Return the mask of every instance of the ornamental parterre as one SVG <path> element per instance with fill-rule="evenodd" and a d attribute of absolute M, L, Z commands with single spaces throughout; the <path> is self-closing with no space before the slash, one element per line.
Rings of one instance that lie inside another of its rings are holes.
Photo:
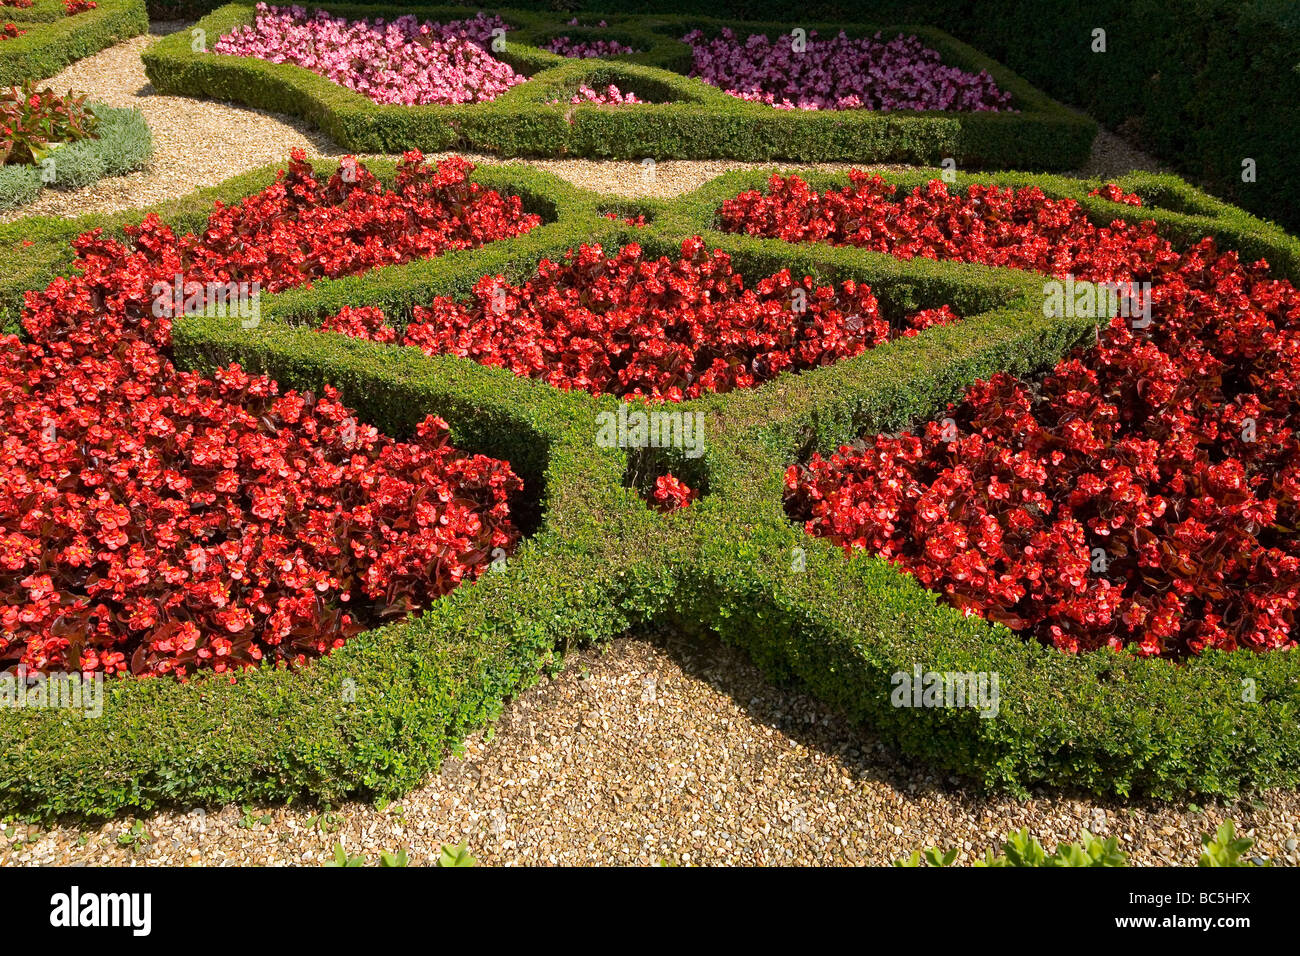
<path fill-rule="evenodd" d="M 230 366 L 207 378 L 175 369 L 169 359 L 172 300 L 155 292 L 181 274 L 187 283 L 256 281 L 271 291 L 518 235 L 539 224 L 514 197 L 502 197 L 467 181 L 473 166 L 453 158 L 433 170 L 415 153 L 404 157 L 393 191 L 383 188 L 362 166 L 322 184 L 299 152 L 275 184 L 234 206 L 216 205 L 203 235 L 177 237 L 153 215 L 129 230 L 125 245 L 94 231 L 75 239 L 77 273 L 28 294 L 22 320 L 25 336 L 0 340 L 0 663 L 39 669 L 185 676 L 199 669 L 229 672 L 263 663 L 296 664 L 328 651 L 358 632 L 430 602 L 514 547 L 520 534 L 510 521 L 509 498 L 522 487 L 507 463 L 450 448 L 445 423 L 430 415 L 409 442 L 397 442 L 360 423 L 329 388 L 321 395 L 279 393 L 275 382 Z"/>
<path fill-rule="evenodd" d="M 900 335 L 914 335 L 924 328 L 959 320 L 948 306 L 911 314 L 895 326 L 883 317 L 868 286 L 851 281 L 820 287 L 807 277 L 797 281 L 787 269 L 761 280 L 749 290 L 723 250 L 708 251 L 701 238 L 684 240 L 679 259 L 645 257 L 640 244 L 630 243 L 609 255 L 598 245 L 583 245 L 559 264 L 543 259 L 535 275 L 518 288 L 497 275 L 480 278 L 467 304 L 439 296 L 427 307 L 417 305 L 399 341 L 432 355 L 459 355 L 564 389 L 674 401 L 758 385 L 782 373 L 832 364 Z M 398 333 L 378 308 L 347 308 L 325 321 L 321 329 L 386 342 L 399 342 Z"/>
<path fill-rule="evenodd" d="M 724 228 L 794 241 L 827 241 L 896 254 L 1006 266 L 1095 281 L 1151 283 L 1152 311 L 1150 324 L 1117 319 L 1100 331 L 1096 347 L 1076 350 L 1039 381 L 1021 381 L 1003 373 L 971 387 L 963 400 L 917 434 L 877 435 L 787 470 L 786 510 L 812 534 L 887 557 L 953 604 L 1069 652 L 1127 646 L 1144 655 L 1180 658 L 1211 648 L 1265 651 L 1292 647 L 1300 590 L 1300 447 L 1294 430 L 1300 404 L 1295 368 L 1300 356 L 1300 295 L 1290 282 L 1270 278 L 1266 262 L 1244 264 L 1206 238 L 1179 252 L 1155 233 L 1154 223 L 1093 225 L 1075 201 L 1046 199 L 1039 190 L 971 186 L 966 196 L 954 195 L 938 180 L 899 198 L 894 187 L 856 172 L 849 188 L 819 195 L 798 179 L 773 179 L 768 193 L 748 192 L 722 206 Z M 1108 185 L 1102 195 L 1137 206 L 1138 200 Z"/>

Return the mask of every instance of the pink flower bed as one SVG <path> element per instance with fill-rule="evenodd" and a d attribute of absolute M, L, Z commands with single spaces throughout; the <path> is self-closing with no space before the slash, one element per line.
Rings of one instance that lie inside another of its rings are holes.
<path fill-rule="evenodd" d="M 542 48 L 559 55 L 572 58 L 587 58 L 604 57 L 635 53 L 637 51 L 632 47 L 615 40 L 576 40 L 568 36 L 553 38 Z"/>
<path fill-rule="evenodd" d="M 795 53 L 792 36 L 783 35 L 773 39 L 757 34 L 742 42 L 728 29 L 712 40 L 696 29 L 682 38 L 694 52 L 694 65 L 690 74 L 739 98 L 764 103 L 782 109 L 833 109 L 981 111 L 1009 110 L 1010 94 L 999 90 L 987 72 L 971 73 L 942 64 L 939 53 L 925 46 L 917 37 L 900 35 L 889 42 L 876 37 L 850 39 L 842 32 L 830 39 L 821 39 L 815 31 L 809 31 L 804 51 Z"/>
<path fill-rule="evenodd" d="M 408 105 L 488 102 L 527 79 L 488 53 L 495 30 L 508 28 L 500 17 L 480 15 L 447 23 L 421 22 L 409 14 L 386 23 L 383 19 L 351 21 L 319 10 L 312 14 L 297 6 L 282 8 L 258 3 L 255 23 L 239 28 L 219 40 L 213 48 L 215 53 L 255 57 L 275 63 L 291 63 L 325 76 L 380 103 Z"/>
<path fill-rule="evenodd" d="M 592 103 L 606 105 L 640 104 L 646 102 L 630 92 L 624 93 L 615 85 L 610 84 L 602 92 L 584 85 L 579 87 L 577 92 L 571 96 L 568 102 L 575 105 Z M 548 105 L 560 105 L 563 101 L 558 99 L 550 101 Z"/>

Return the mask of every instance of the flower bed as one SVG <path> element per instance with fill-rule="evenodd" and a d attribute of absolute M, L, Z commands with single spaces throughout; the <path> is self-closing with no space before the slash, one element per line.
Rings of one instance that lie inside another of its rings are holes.
<path fill-rule="evenodd" d="M 632 54 L 638 52 L 634 47 L 615 40 L 595 39 L 596 40 L 578 39 L 568 36 L 560 36 L 552 39 L 541 47 L 547 51 L 565 57 L 582 59 L 607 57 Z M 604 26 L 606 22 L 602 21 L 598 26 Z"/>
<path fill-rule="evenodd" d="M 320 74 L 381 104 L 447 104 L 488 102 L 527 79 L 488 53 L 495 30 L 505 30 L 507 25 L 499 16 L 478 15 L 446 23 L 422 22 L 410 14 L 390 21 L 350 20 L 319 9 L 310 15 L 302 7 L 281 8 L 258 2 L 255 21 L 220 38 L 213 49 L 218 54 L 256 57 L 274 63 L 292 63 Z"/>
<path fill-rule="evenodd" d="M 375 65 L 313 50 L 305 32 L 300 43 L 275 41 L 278 63 L 254 56 L 222 56 L 222 52 L 256 52 L 261 40 L 251 41 L 249 51 L 232 51 L 225 39 L 210 52 L 194 48 L 188 29 L 165 38 L 142 53 L 148 77 L 158 92 L 221 99 L 304 117 L 350 151 L 389 153 L 412 147 L 426 150 L 475 149 L 513 156 L 578 156 L 769 160 L 937 163 L 949 157 L 962 166 L 1053 169 L 1078 167 L 1087 158 L 1096 127 L 1087 117 L 1068 111 L 986 57 L 938 29 L 912 27 L 904 40 L 882 43 L 899 74 L 888 95 L 875 110 L 871 96 L 850 101 L 864 81 L 847 66 L 847 53 L 825 63 L 841 92 L 828 88 L 826 106 L 863 107 L 775 110 L 761 102 L 743 100 L 688 74 L 693 66 L 691 48 L 675 38 L 701 27 L 712 36 L 725 26 L 743 36 L 774 33 L 771 26 L 669 16 L 610 16 L 607 35 L 565 26 L 569 17 L 550 12 L 508 10 L 509 33 L 491 44 L 493 57 L 528 81 L 480 98 L 443 95 L 442 82 L 384 78 L 382 103 L 345 78 L 387 68 L 388 52 L 379 49 Z M 210 37 L 248 36 L 266 16 L 247 1 L 219 7 L 196 25 Z M 600 91 L 612 84 L 650 104 L 642 110 L 607 110 L 569 102 L 580 86 Z M 326 6 L 322 18 L 383 17 L 386 31 L 411 11 L 399 6 Z M 790 100 L 813 106 L 820 75 L 800 72 L 809 89 L 789 92 Z M 802 58 L 809 63 L 842 41 L 816 38 Z M 920 59 L 905 71 L 900 48 Z M 604 53 L 608 56 L 560 56 L 554 53 Z M 406 59 L 428 58 L 423 46 Z M 330 60 L 329 75 L 315 72 Z M 397 73 L 412 67 L 393 63 Z"/>
<path fill-rule="evenodd" d="M 483 569 L 519 539 L 509 517 L 508 496 L 522 487 L 506 462 L 455 453 L 442 420 L 428 416 L 411 442 L 397 443 L 360 423 L 328 387 L 321 396 L 279 391 L 274 381 L 228 366 L 208 378 L 174 369 L 169 356 L 176 276 L 187 314 L 211 305 L 211 284 L 254 281 L 270 292 L 518 235 L 538 224 L 519 209 L 519 199 L 481 190 L 467 180 L 472 165 L 451 159 L 434 170 L 408 155 L 393 190 L 386 190 L 362 167 L 321 184 L 299 153 L 278 183 L 234 206 L 217 205 L 203 234 L 178 238 L 154 216 L 127 230 L 127 245 L 92 231 L 75 240 L 78 274 L 29 295 L 22 323 L 27 338 L 5 337 L 0 374 L 4 493 L 0 500 L 0 660 L 49 669 L 186 675 L 204 667 L 223 672 L 264 662 L 300 662 L 330 650 L 361 630 L 427 603 Z"/>
<path fill-rule="evenodd" d="M 881 314 L 869 287 L 849 281 L 836 288 L 794 278 L 787 269 L 748 288 L 722 250 L 708 251 L 699 236 L 683 242 L 679 260 L 647 258 L 635 242 L 608 256 L 599 245 L 583 245 L 561 264 L 542 260 L 537 275 L 518 287 L 497 276 L 485 276 L 475 285 L 469 305 L 438 297 L 427 307 L 417 306 L 399 341 L 433 355 L 459 355 L 564 389 L 675 401 L 756 386 L 785 372 L 829 365 L 894 338 L 958 319 L 947 307 L 910 314 L 894 327 Z M 346 309 L 326 321 L 321 330 L 395 343 L 399 338 L 379 309 Z"/>
<path fill-rule="evenodd" d="M 603 90 L 597 90 L 585 85 L 579 85 L 578 91 L 569 98 L 568 103 L 572 105 L 588 104 L 609 105 L 623 105 L 640 104 L 646 102 L 631 92 L 624 93 L 615 84 L 610 84 Z M 562 101 L 558 99 L 550 101 L 550 105 L 559 105 Z"/>
<path fill-rule="evenodd" d="M 897 255 L 1002 265 L 1095 282 L 1149 283 L 1150 317 L 1114 319 L 1096 345 L 1064 359 L 1038 384 L 1001 374 L 974 386 L 943 422 L 930 422 L 921 434 L 883 435 L 788 471 L 787 508 L 812 533 L 889 557 L 956 606 L 1070 651 L 1133 646 L 1142 655 L 1180 657 L 1210 649 L 1274 650 L 1291 647 L 1300 589 L 1300 544 L 1294 537 L 1300 488 L 1300 446 L 1291 427 L 1300 399 L 1289 368 L 1300 349 L 1300 294 L 1290 282 L 1269 277 L 1266 264 L 1245 265 L 1207 239 L 1179 252 L 1155 234 L 1154 223 L 1095 226 L 1076 201 L 1046 199 L 1038 189 L 971 189 L 954 196 L 938 181 L 897 200 L 893 186 L 857 173 L 848 189 L 818 196 L 802 182 L 774 179 L 769 196 L 747 193 L 721 208 L 725 229 L 843 243 Z M 1137 199 L 1109 186 L 1106 198 L 1135 204 Z"/>
<path fill-rule="evenodd" d="M 773 40 L 763 34 L 751 34 L 743 43 L 731 29 L 724 29 L 713 39 L 696 29 L 682 38 L 693 50 L 693 75 L 737 98 L 759 102 L 782 109 L 830 110 L 865 109 L 887 112 L 901 110 L 996 111 L 1009 109 L 1011 95 L 1001 90 L 986 71 L 973 73 L 943 64 L 940 54 L 915 37 L 900 35 L 886 42 L 878 32 L 874 37 L 849 38 L 842 30 L 833 38 L 822 40 L 814 29 L 807 34 L 805 47 L 798 50 L 790 35 Z"/>

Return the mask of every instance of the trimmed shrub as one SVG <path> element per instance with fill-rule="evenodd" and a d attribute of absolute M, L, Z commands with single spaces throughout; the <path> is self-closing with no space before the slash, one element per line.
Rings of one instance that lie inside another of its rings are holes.
<path fill-rule="evenodd" d="M 148 30 L 148 21 L 143 0 L 99 0 L 97 8 L 79 14 L 21 24 L 28 32 L 24 35 L 0 44 L 0 86 L 21 85 L 24 81 L 45 79 L 53 76 L 69 64 Z M 39 6 L 33 6 L 28 12 L 36 11 Z M 58 9 L 62 13 L 61 0 Z"/>
<path fill-rule="evenodd" d="M 97 720 L 73 711 L 22 709 L 0 712 L 0 807 L 14 813 L 96 816 L 162 804 L 393 795 L 417 785 L 468 732 L 497 716 L 504 701 L 557 663 L 561 649 L 656 624 L 716 635 L 745 648 L 774 680 L 796 679 L 914 759 L 1018 794 L 1037 784 L 1122 794 L 1219 794 L 1300 783 L 1300 656 L 1208 653 L 1183 665 L 1112 651 L 1069 657 L 952 609 L 885 561 L 808 538 L 782 511 L 784 465 L 806 453 L 830 449 L 866 430 L 894 430 L 927 419 L 976 380 L 999 371 L 1032 375 L 1095 334 L 1092 319 L 1045 317 L 1042 276 L 972 264 L 898 259 L 853 248 L 792 244 L 717 232 L 715 213 L 723 200 L 766 182 L 766 172 L 728 174 L 676 202 L 623 202 L 585 192 L 542 172 L 505 165 L 477 171 L 478 183 L 521 195 L 547 222 L 517 239 L 267 296 L 255 330 L 229 319 L 191 317 L 174 326 L 177 364 L 204 372 L 233 361 L 301 391 L 333 385 L 366 423 L 401 437 L 432 411 L 447 420 L 455 447 L 508 460 L 540 497 L 542 520 L 504 569 L 458 589 L 420 615 L 361 635 L 308 669 L 252 672 L 233 686 L 216 680 L 110 682 Z M 673 407 L 705 416 L 707 441 L 701 459 L 634 463 L 639 448 L 602 448 L 594 441 L 598 413 L 618 409 L 619 399 L 560 390 L 470 361 L 314 331 L 344 306 L 376 305 L 396 320 L 437 295 L 465 298 L 484 273 L 519 281 L 581 241 L 597 241 L 611 249 L 635 239 L 651 255 L 674 255 L 686 235 L 729 253 L 748 283 L 786 268 L 820 282 L 867 282 L 887 320 L 948 304 L 964 319 L 890 341 L 843 362 Z M 1036 184 L 1051 196 L 1077 198 L 1094 222 L 1151 220 L 1177 246 L 1211 233 L 1223 244 L 1267 253 L 1278 275 L 1295 275 L 1296 241 L 1165 176 L 1120 180 L 1154 208 L 1136 209 L 1087 192 L 1101 184 L 1021 174 L 978 177 L 1002 185 Z M 988 720 L 971 708 L 893 707 L 892 677 L 922 671 L 997 673 L 1002 686 L 999 714 Z M 26 268 L 5 294 L 68 268 L 61 249 L 87 221 L 120 230 L 124 215 L 66 224 L 39 219 L 0 228 L 0 249 L 31 237 Z M 198 225 L 211 198 L 235 199 L 270 179 L 259 170 L 161 210 L 180 230 Z M 663 515 L 645 506 L 632 473 L 675 476 L 704 494 L 688 506 Z M 888 176 L 902 188 L 925 182 L 934 170 Z M 605 216 L 610 212 L 646 216 L 641 228 Z M 843 185 L 843 177 L 820 176 L 812 186 Z M 977 180 L 959 174 L 953 189 Z"/>

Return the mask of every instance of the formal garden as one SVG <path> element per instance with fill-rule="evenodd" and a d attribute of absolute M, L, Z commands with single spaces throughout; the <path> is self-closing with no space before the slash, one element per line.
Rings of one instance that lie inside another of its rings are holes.
<path fill-rule="evenodd" d="M 1300 394 L 1300 192 L 1286 170 L 1300 90 L 1300 24 L 1271 3 L 1103 3 L 1067 13 L 1027 0 L 991 16 L 969 3 L 813 3 L 796 12 L 766 0 L 648 4 L 513 0 L 502 6 L 103 0 L 0 0 L 0 696 L 0 863 L 836 863 L 924 865 L 1294 865 L 1300 771 Z"/>

